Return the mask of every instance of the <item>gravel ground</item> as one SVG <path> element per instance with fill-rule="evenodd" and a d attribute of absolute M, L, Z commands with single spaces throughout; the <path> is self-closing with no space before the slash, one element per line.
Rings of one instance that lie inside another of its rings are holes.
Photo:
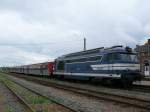
<path fill-rule="evenodd" d="M 26 111 L 23 105 L 21 104 L 20 103 L 17 98 L 17 97 L 14 96 L 11 92 L 12 91 L 8 91 L 10 90 L 6 87 L 5 86 L 1 81 L 0 84 L 0 112 L 26 112 Z"/>
<path fill-rule="evenodd" d="M 112 102 L 104 101 L 105 100 L 100 100 L 93 98 L 86 97 L 86 96 L 74 93 L 62 90 L 51 87 L 46 87 L 42 85 L 36 84 L 31 82 L 16 78 L 17 77 L 8 76 L 8 77 L 17 82 L 24 85 L 29 88 L 32 89 L 37 90 L 35 91 L 40 92 L 45 95 L 54 99 L 79 111 L 80 112 L 148 112 L 148 111 L 135 108 L 124 104 L 120 104 Z"/>

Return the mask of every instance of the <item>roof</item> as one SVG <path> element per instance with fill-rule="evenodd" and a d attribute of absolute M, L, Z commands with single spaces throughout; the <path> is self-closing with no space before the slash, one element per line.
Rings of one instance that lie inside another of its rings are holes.
<path fill-rule="evenodd" d="M 101 52 L 99 51 L 105 48 L 104 47 L 100 47 L 100 48 L 91 49 L 89 50 L 83 51 L 72 53 L 65 55 L 61 56 L 61 57 L 66 58 L 75 57 L 73 56 L 78 56 L 83 55 L 81 56 L 85 55 L 94 54 Z"/>
<path fill-rule="evenodd" d="M 107 48 L 102 47 L 88 50 L 84 51 L 83 51 L 72 53 L 65 55 L 64 55 L 60 57 L 58 57 L 58 61 L 60 59 L 66 59 L 64 60 L 69 59 L 76 57 L 89 56 L 91 56 L 96 55 L 102 53 L 102 54 L 112 52 L 119 52 L 117 51 L 121 52 L 125 52 L 128 50 L 126 49 L 130 47 L 126 47 L 126 48 L 120 45 L 116 45 L 118 46 L 114 46 Z"/>

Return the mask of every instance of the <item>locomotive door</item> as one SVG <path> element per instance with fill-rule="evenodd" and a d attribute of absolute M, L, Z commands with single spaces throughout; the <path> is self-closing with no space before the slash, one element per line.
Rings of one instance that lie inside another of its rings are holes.
<path fill-rule="evenodd" d="M 145 63 L 144 66 L 144 75 L 146 76 L 150 76 L 150 70 L 149 63 Z"/>
<path fill-rule="evenodd" d="M 109 53 L 111 54 L 108 54 L 107 58 L 108 64 L 108 74 L 112 75 L 113 71 L 113 64 L 114 58 L 113 57 L 113 53 Z"/>
<path fill-rule="evenodd" d="M 57 70 L 63 72 L 65 71 L 65 62 L 63 61 L 59 61 L 57 65 Z"/>

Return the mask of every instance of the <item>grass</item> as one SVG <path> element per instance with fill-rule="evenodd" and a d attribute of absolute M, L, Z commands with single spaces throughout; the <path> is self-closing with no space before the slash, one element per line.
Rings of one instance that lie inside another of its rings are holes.
<path fill-rule="evenodd" d="M 5 112 L 15 112 L 14 108 L 8 105 L 7 105 L 4 111 Z"/>

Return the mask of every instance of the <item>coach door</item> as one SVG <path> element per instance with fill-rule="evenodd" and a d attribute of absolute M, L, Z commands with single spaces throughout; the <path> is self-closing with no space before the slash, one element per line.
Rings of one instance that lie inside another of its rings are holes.
<path fill-rule="evenodd" d="M 43 71 L 44 69 L 43 65 L 41 65 L 39 69 L 40 69 L 40 75 L 44 75 Z"/>
<path fill-rule="evenodd" d="M 108 54 L 107 58 L 108 64 L 108 74 L 111 75 L 113 74 L 113 53 L 109 53 L 111 54 Z"/>

